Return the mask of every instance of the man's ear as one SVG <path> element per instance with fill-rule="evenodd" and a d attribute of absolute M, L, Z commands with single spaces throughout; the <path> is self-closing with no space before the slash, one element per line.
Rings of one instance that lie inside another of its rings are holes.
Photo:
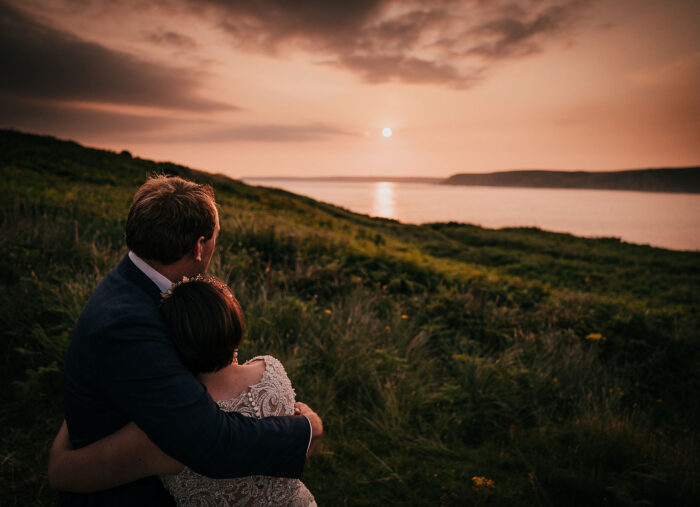
<path fill-rule="evenodd" d="M 201 262 L 202 258 L 203 246 L 206 241 L 205 237 L 204 236 L 200 236 L 196 242 L 193 251 L 193 255 L 195 260 L 199 262 Z"/>

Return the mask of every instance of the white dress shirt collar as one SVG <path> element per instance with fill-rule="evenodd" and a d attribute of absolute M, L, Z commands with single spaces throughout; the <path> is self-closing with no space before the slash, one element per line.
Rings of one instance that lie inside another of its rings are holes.
<path fill-rule="evenodd" d="M 136 255 L 133 251 L 129 251 L 128 255 L 130 259 L 138 269 L 139 269 L 150 279 L 155 283 L 161 292 L 166 292 L 172 288 L 172 282 L 148 264 L 142 259 Z"/>

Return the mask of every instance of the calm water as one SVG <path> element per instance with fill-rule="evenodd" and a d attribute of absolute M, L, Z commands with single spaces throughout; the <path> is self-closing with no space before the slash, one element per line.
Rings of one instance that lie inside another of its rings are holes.
<path fill-rule="evenodd" d="M 549 231 L 566 232 L 581 236 L 596 237 L 618 237 L 625 241 L 682 250 L 700 250 L 700 195 L 617 191 L 456 186 L 415 183 L 369 182 L 339 182 L 280 180 L 258 180 L 252 178 L 244 180 L 251 184 L 280 188 L 343 207 L 359 213 L 396 219 L 402 222 L 417 223 L 455 221 L 495 228 L 511 226 L 535 226 Z"/>

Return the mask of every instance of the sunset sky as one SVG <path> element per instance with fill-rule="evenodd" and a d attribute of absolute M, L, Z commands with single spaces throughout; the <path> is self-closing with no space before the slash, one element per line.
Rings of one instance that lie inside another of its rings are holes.
<path fill-rule="evenodd" d="M 326 1 L 129 0 L 0 0 L 0 126 L 68 138 L 87 144 L 234 176 L 447 176 L 454 173 L 533 168 L 598 170 L 699 165 L 700 155 L 700 2 L 692 0 L 470 0 L 400 1 L 384 0 Z M 391 138 L 381 135 L 385 126 L 394 130 Z"/>

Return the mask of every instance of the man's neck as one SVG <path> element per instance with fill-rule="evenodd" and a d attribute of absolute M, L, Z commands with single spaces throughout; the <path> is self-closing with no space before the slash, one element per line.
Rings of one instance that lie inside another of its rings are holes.
<path fill-rule="evenodd" d="M 183 271 L 181 267 L 174 265 L 164 265 L 148 260 L 144 261 L 155 270 L 173 283 L 181 281 L 184 276 L 187 276 L 186 272 Z"/>
<path fill-rule="evenodd" d="M 163 265 L 153 261 L 141 258 L 132 251 L 129 251 L 129 257 L 134 264 L 150 279 L 157 285 L 162 292 L 168 291 L 173 282 L 174 283 L 181 280 L 186 274 L 179 262 L 169 265 Z"/>

